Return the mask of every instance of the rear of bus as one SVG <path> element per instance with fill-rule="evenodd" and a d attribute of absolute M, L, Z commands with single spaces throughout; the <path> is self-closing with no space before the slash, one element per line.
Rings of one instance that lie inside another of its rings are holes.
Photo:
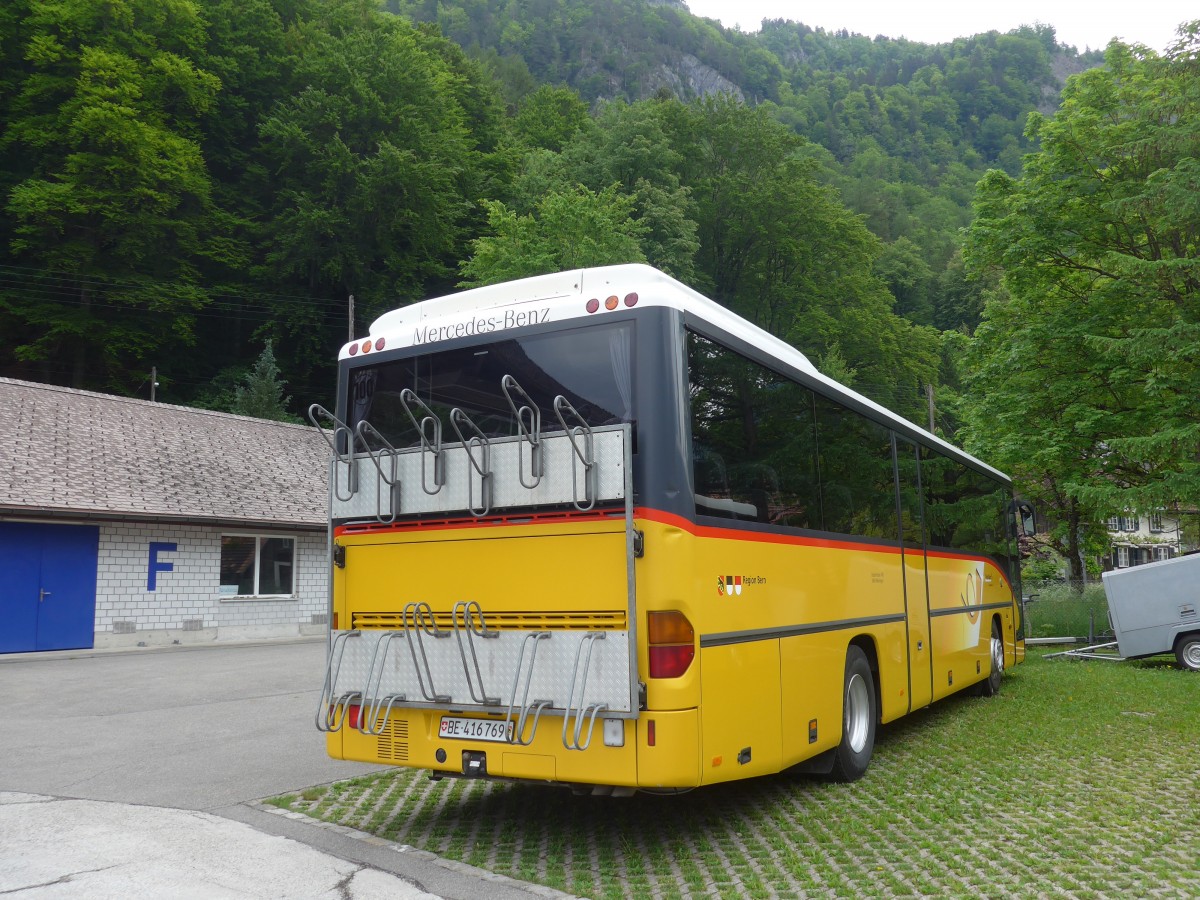
<path fill-rule="evenodd" d="M 621 267 L 549 276 L 467 292 L 388 313 L 340 355 L 338 409 L 312 413 L 331 445 L 332 593 L 330 654 L 317 721 L 332 757 L 422 768 L 445 774 L 608 786 L 620 792 L 640 786 L 690 786 L 697 781 L 696 698 L 667 704 L 693 708 L 646 722 L 648 680 L 685 681 L 696 649 L 691 624 L 672 607 L 670 589 L 639 601 L 637 585 L 645 538 L 634 511 L 647 495 L 682 494 L 684 444 L 673 311 L 640 296 L 647 273 L 674 284 L 646 267 Z M 675 749 L 656 751 L 665 733 Z"/>

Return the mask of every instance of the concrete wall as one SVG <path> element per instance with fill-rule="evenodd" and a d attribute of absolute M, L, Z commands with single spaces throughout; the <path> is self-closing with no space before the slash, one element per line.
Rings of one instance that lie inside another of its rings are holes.
<path fill-rule="evenodd" d="M 130 522 L 100 524 L 95 632 L 95 647 L 106 647 L 282 637 L 324 633 L 328 610 L 326 536 L 324 532 L 205 527 Z M 219 592 L 222 534 L 292 537 L 296 542 L 292 597 L 228 597 Z"/>

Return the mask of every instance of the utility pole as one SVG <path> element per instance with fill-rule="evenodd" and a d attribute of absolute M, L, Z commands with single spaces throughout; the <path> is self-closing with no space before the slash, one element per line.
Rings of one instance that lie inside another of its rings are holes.
<path fill-rule="evenodd" d="M 152 371 L 150 380 L 151 394 L 150 398 L 151 402 L 155 402 L 156 396 L 156 389 L 158 385 L 157 376 L 157 366 L 152 367 Z"/>
<path fill-rule="evenodd" d="M 348 340 L 352 343 L 355 339 L 354 314 L 354 295 L 350 293 L 348 301 Z"/>
<path fill-rule="evenodd" d="M 928 403 L 928 418 L 929 424 L 928 429 L 931 434 L 935 432 L 935 411 L 934 388 L 933 384 L 926 384 L 926 392 Z"/>

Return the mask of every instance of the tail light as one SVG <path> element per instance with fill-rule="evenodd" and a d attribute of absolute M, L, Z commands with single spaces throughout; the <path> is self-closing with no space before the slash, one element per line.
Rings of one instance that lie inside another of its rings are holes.
<path fill-rule="evenodd" d="M 352 729 L 359 729 L 361 721 L 361 705 L 353 704 L 347 708 L 347 726 Z"/>
<path fill-rule="evenodd" d="M 695 656 L 694 639 L 694 630 L 688 619 L 679 611 L 648 612 L 649 676 L 656 678 L 671 678 L 681 676 L 688 670 Z"/>

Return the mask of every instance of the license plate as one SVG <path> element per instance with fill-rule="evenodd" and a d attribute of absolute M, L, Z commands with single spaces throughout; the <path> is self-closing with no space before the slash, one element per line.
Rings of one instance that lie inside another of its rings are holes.
<path fill-rule="evenodd" d="M 443 738 L 496 742 L 510 742 L 514 724 L 508 720 L 491 720 L 445 716 L 440 720 L 439 736 Z"/>

